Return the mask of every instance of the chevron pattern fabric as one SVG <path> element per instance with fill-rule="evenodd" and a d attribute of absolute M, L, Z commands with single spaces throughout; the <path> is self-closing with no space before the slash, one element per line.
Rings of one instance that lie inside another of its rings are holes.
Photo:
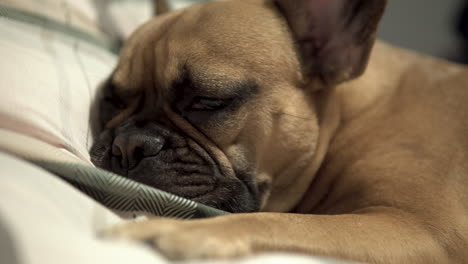
<path fill-rule="evenodd" d="M 148 186 L 98 168 L 72 163 L 45 161 L 36 161 L 34 163 L 47 170 L 61 177 L 91 197 L 105 206 L 114 210 L 135 213 L 148 213 L 157 216 L 184 219 L 201 218 L 229 214 L 226 212 L 215 209 L 169 193 Z"/>

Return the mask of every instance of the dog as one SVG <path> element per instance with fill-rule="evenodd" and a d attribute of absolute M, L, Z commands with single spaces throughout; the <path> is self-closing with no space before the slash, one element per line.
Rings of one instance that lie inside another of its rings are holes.
<path fill-rule="evenodd" d="M 402 49 L 375 40 L 379 22 L 386 5 L 386 0 L 227 0 L 199 4 L 157 16 L 139 28 L 123 46 L 118 64 L 105 86 L 100 106 L 100 118 L 103 128 L 92 150 L 92 160 L 98 166 L 143 183 L 234 214 L 206 219 L 188 221 L 157 218 L 116 227 L 107 232 L 111 236 L 148 242 L 171 259 L 230 258 L 266 252 L 295 252 L 372 263 L 468 263 L 468 85 L 468 68 Z"/>

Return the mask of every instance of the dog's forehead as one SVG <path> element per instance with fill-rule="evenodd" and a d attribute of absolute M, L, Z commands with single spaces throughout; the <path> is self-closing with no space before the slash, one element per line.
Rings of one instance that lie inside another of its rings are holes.
<path fill-rule="evenodd" d="M 153 82 L 157 82 L 156 89 L 170 89 L 175 81 L 179 80 L 183 77 L 184 71 L 189 70 L 192 76 L 198 76 L 200 81 L 214 82 L 218 80 L 233 82 L 251 79 L 261 79 L 274 81 L 275 77 L 286 75 L 282 67 L 297 68 L 298 62 L 294 53 L 294 45 L 285 21 L 276 9 L 269 1 L 255 0 L 239 0 L 235 1 L 217 1 L 200 4 L 154 20 L 143 27 L 132 38 L 125 48 L 123 53 L 132 58 L 120 64 L 115 75 L 128 76 L 120 79 L 128 82 L 132 79 L 131 84 L 123 85 L 142 86 L 142 81 L 134 80 L 139 76 L 128 72 L 139 68 L 143 69 L 138 73 L 148 75 L 148 66 L 154 66 L 154 75 Z M 142 77 L 140 79 L 148 81 L 148 78 Z M 214 85 L 218 87 L 223 85 Z"/>
<path fill-rule="evenodd" d="M 173 25 L 175 31 L 169 35 L 168 42 L 171 63 L 166 64 L 182 69 L 181 64 L 187 64 L 193 71 L 207 76 L 214 75 L 220 79 L 237 79 L 258 77 L 264 79 L 267 74 L 270 78 L 275 75 L 271 70 L 281 70 L 282 65 L 296 66 L 293 42 L 286 22 L 273 5 L 268 2 L 260 1 L 222 1 L 218 2 L 211 2 L 186 10 Z M 169 77 L 166 73 L 164 77 Z"/>
<path fill-rule="evenodd" d="M 217 2 L 210 2 L 188 10 L 179 21 L 184 34 L 188 39 L 195 40 L 201 40 L 210 48 L 210 52 L 215 51 L 225 54 L 234 54 L 238 57 L 243 55 L 252 56 L 253 50 L 257 53 L 268 51 L 268 49 L 257 49 L 263 44 L 268 44 L 270 48 L 274 48 L 275 44 L 288 41 L 287 30 L 284 21 L 275 8 L 270 2 L 256 1 L 221 1 Z"/>

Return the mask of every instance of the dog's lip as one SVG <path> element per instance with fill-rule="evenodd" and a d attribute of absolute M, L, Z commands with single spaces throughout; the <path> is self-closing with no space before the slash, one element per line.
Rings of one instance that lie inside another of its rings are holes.
<path fill-rule="evenodd" d="M 170 188 L 167 192 L 183 197 L 187 199 L 197 199 L 202 198 L 208 194 L 212 193 L 216 188 L 215 186 L 211 185 L 174 185 L 173 188 Z M 172 190 L 175 188 L 176 188 L 176 190 Z"/>
<path fill-rule="evenodd" d="M 177 176 L 174 180 L 174 184 L 183 186 L 184 185 L 193 185 L 197 186 L 204 185 L 215 185 L 216 181 L 213 176 L 209 175 L 197 174 L 190 174 L 188 175 L 183 175 Z"/>
<path fill-rule="evenodd" d="M 171 163 L 168 167 L 158 172 L 162 175 L 166 175 L 164 179 L 154 181 L 153 183 L 149 182 L 143 182 L 138 179 L 139 171 L 138 166 L 132 169 L 122 171 L 121 175 L 134 181 L 143 183 L 153 188 L 192 200 L 196 198 L 200 198 L 216 190 L 219 176 L 216 176 L 216 170 L 207 170 L 205 166 L 197 167 L 191 167 L 191 165 L 197 166 L 202 164 L 183 163 L 179 161 Z M 155 156 L 143 158 L 142 162 L 155 158 Z M 180 165 L 186 165 L 186 167 L 180 167 Z M 172 168 L 170 165 L 177 165 Z"/>

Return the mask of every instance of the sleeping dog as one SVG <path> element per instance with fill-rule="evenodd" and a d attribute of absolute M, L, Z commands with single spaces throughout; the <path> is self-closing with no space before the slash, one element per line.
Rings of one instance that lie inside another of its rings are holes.
<path fill-rule="evenodd" d="M 399 49 L 375 40 L 376 30 L 386 4 L 384 0 L 233 0 L 205 3 L 158 16 L 140 27 L 123 46 L 118 65 L 107 83 L 100 106 L 103 129 L 92 150 L 93 161 L 98 166 L 151 186 L 236 214 L 194 221 L 154 219 L 113 228 L 109 233 L 114 236 L 146 241 L 171 258 L 226 258 L 273 251 L 298 252 L 373 263 L 460 263 L 468 261 L 468 95 L 468 68 Z"/>

